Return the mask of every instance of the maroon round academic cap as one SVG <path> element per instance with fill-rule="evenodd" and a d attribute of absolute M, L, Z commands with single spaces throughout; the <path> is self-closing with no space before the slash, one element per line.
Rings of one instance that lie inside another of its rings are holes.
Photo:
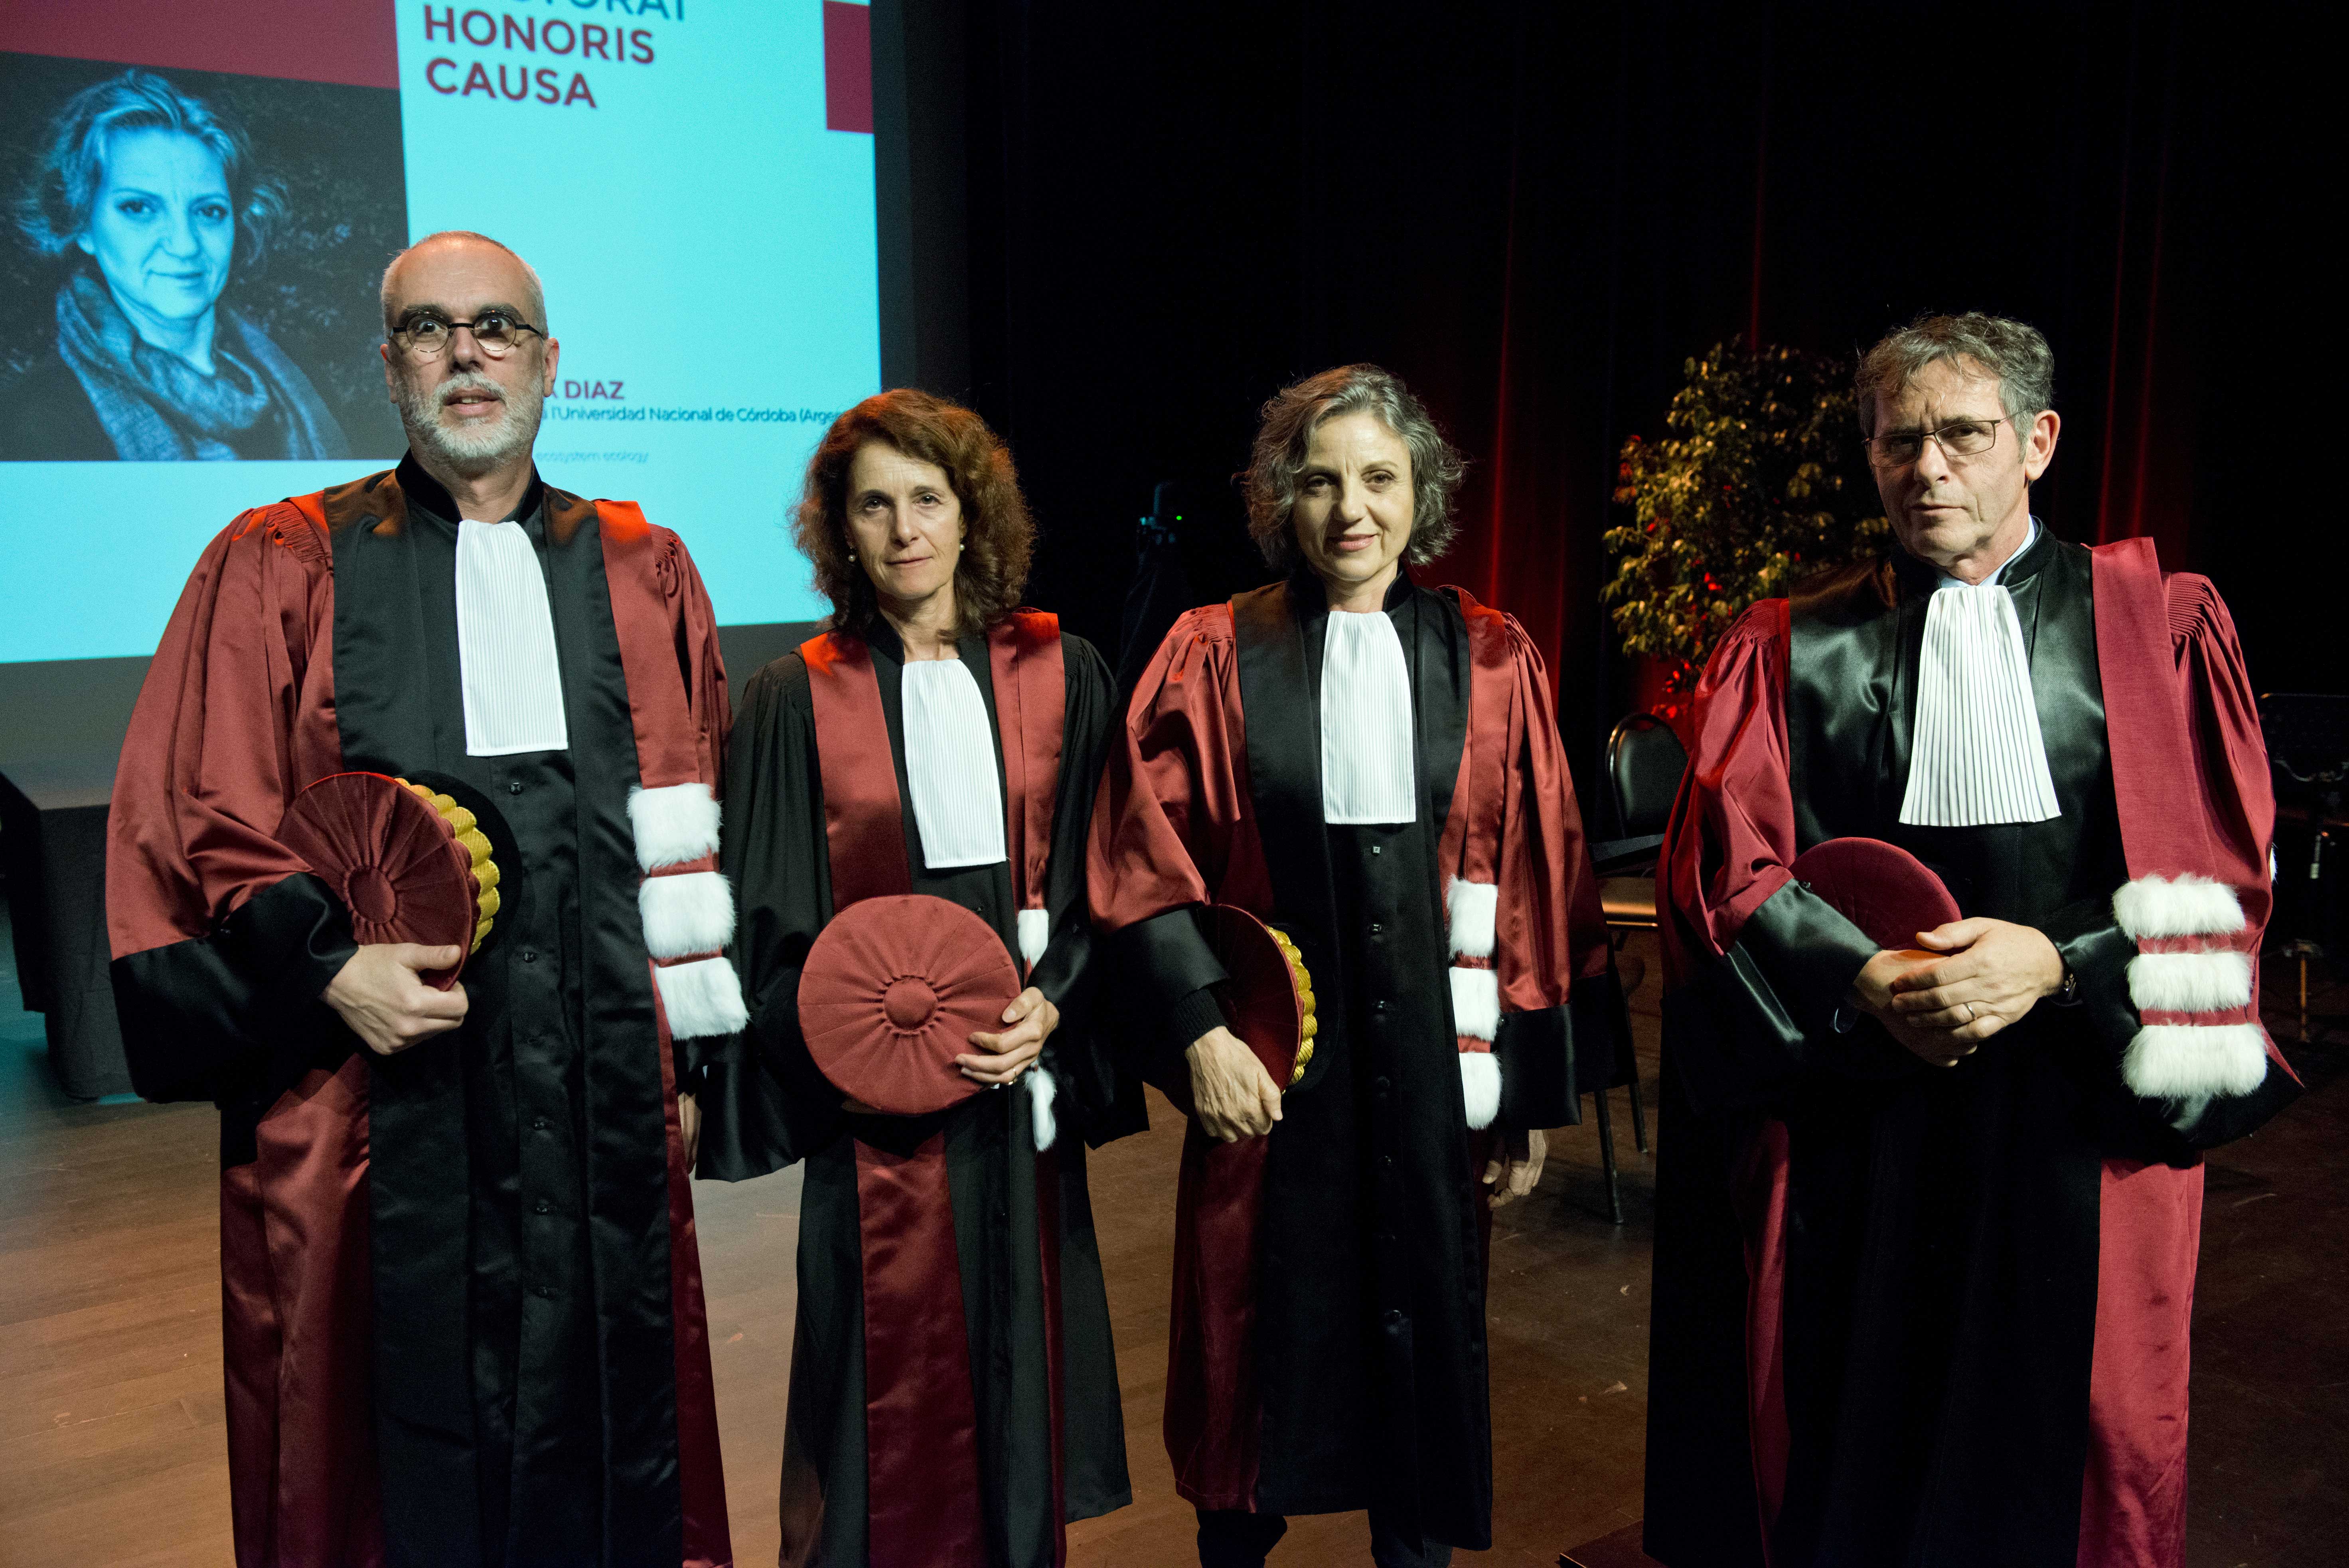
<path fill-rule="evenodd" d="M 381 774 L 357 772 L 328 775 L 299 792 L 281 820 L 275 836 L 334 889 L 348 911 L 356 939 L 362 944 L 407 942 L 430 946 L 456 946 L 469 956 L 487 937 L 501 900 L 492 846 L 471 811 L 446 794 Z M 454 966 L 419 977 L 443 991 L 455 983 L 465 960 Z"/>
<path fill-rule="evenodd" d="M 1916 934 L 1963 918 L 1957 902 L 1937 875 L 1908 851 L 1888 842 L 1861 836 L 1826 840 L 1802 853 L 1789 867 L 1794 877 L 1849 919 L 1881 948 L 1896 950 L 1914 950 Z"/>
<path fill-rule="evenodd" d="M 939 1111 L 984 1088 L 957 1071 L 955 1056 L 972 1052 L 971 1033 L 1003 1030 L 1002 1013 L 1021 990 L 1016 969 L 998 933 L 976 913 L 947 900 L 923 894 L 865 898 L 835 914 L 812 945 L 802 968 L 798 994 L 799 1015 L 807 1050 L 828 1081 L 849 1096 L 888 1115 L 915 1116 Z"/>
<path fill-rule="evenodd" d="M 1199 910 L 1200 927 L 1229 978 L 1216 987 L 1216 994 L 1231 1032 L 1253 1050 L 1283 1094 L 1301 1079 L 1311 1058 L 1317 1025 L 1311 981 L 1299 951 L 1288 938 L 1235 905 L 1213 904 Z"/>

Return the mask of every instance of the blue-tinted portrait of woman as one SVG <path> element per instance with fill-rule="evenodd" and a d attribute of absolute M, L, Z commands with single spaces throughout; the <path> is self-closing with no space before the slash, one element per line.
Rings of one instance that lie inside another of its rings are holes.
<path fill-rule="evenodd" d="M 56 116 L 33 178 L 15 202 L 15 224 L 26 244 L 57 265 L 56 360 L 11 387 L 0 415 L 6 457 L 53 461 L 320 460 L 351 455 L 346 434 L 306 376 L 253 320 L 222 300 L 237 270 L 260 268 L 285 202 L 276 187 L 256 174 L 243 130 L 217 109 L 155 74 L 133 68 L 79 91 Z"/>

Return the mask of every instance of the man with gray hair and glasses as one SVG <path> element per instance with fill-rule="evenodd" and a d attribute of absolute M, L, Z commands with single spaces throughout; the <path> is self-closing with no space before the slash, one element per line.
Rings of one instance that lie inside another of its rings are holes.
<path fill-rule="evenodd" d="M 473 233 L 440 233 L 401 253 L 382 279 L 384 378 L 410 441 L 398 468 L 243 514 L 206 546 L 154 657 L 122 753 L 111 807 L 108 894 L 115 986 L 135 1084 L 151 1100 L 212 1099 L 222 1113 L 222 1258 L 231 1487 L 238 1565 L 709 1564 L 730 1560 L 688 1184 L 703 1049 L 745 1022 L 726 946 L 734 911 L 715 859 L 727 692 L 710 605 L 683 544 L 630 504 L 585 500 L 543 484 L 531 453 L 559 359 L 537 274 L 507 246 Z M 416 915 L 450 903 L 460 923 L 436 938 Z M 402 784 L 442 797 L 424 822 Z M 474 868 L 436 870 L 456 844 Z"/>
<path fill-rule="evenodd" d="M 1750 607 L 1716 649 L 1698 689 L 1692 763 L 1658 873 L 1668 980 L 1651 1382 L 1646 1551 L 1672 1568 L 1899 1563 L 1916 1568 L 2148 1568 L 2182 1563 L 2189 1328 L 2202 1189 L 2200 1151 L 2256 1128 L 2299 1088 L 2259 1022 L 2256 955 L 2268 910 L 2271 795 L 2254 702 L 2227 608 L 2204 577 L 2163 573 L 2147 539 L 2084 549 L 2032 515 L 2029 489 L 2054 460 L 2059 430 L 2046 340 L 2023 322 L 1974 314 L 1921 318 L 1875 345 L 1859 364 L 1857 406 L 1895 543 L 1885 557 Z"/>

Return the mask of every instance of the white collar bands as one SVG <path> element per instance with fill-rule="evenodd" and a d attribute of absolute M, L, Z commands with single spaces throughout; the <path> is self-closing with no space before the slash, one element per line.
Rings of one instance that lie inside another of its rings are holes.
<path fill-rule="evenodd" d="M 477 757 L 567 749 L 567 729 L 557 650 L 545 581 L 533 542 L 523 524 L 460 521 L 454 580 L 467 754 Z"/>
<path fill-rule="evenodd" d="M 901 685 L 907 781 L 926 868 L 932 871 L 991 865 L 1008 859 L 1004 802 L 993 733 L 983 696 L 970 670 L 958 658 L 905 662 Z"/>
<path fill-rule="evenodd" d="M 1321 776 L 1325 822 L 1333 825 L 1397 824 L 1416 821 L 1417 805 L 1413 700 L 1405 658 L 1392 618 L 1384 612 L 1360 613 L 1333 611 L 1327 616 L 1319 698 Z"/>
<path fill-rule="evenodd" d="M 2035 710 L 2029 661 L 2011 594 L 2001 579 L 2038 538 L 2041 528 L 2034 517 L 2030 540 L 1984 582 L 1972 586 L 1945 575 L 1929 601 L 1921 650 L 1908 782 L 1899 821 L 1919 826 L 1970 826 L 2044 821 L 2060 815 Z"/>

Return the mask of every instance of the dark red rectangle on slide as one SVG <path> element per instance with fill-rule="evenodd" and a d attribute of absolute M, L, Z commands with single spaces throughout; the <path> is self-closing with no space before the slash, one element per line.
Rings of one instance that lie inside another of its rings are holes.
<path fill-rule="evenodd" d="M 823 10 L 827 120 L 828 130 L 871 134 L 874 130 L 869 6 L 825 0 Z"/>
<path fill-rule="evenodd" d="M 0 48 L 14 53 L 391 89 L 399 87 L 393 0 L 212 0 L 203 5 L 167 0 L 0 0 Z"/>

